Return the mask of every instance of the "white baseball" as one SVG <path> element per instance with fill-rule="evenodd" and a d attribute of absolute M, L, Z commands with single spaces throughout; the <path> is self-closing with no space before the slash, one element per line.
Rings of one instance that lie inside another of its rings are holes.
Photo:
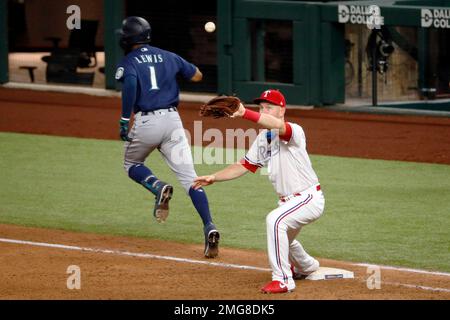
<path fill-rule="evenodd" d="M 210 32 L 208 33 L 214 32 L 216 27 L 214 23 L 215 22 L 207 22 L 204 26 L 205 31 Z"/>

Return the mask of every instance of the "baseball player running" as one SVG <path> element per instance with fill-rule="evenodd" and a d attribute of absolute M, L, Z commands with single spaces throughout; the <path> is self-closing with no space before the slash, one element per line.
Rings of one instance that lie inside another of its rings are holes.
<path fill-rule="evenodd" d="M 260 167 L 267 167 L 268 175 L 279 197 L 278 207 L 270 212 L 266 218 L 268 255 L 272 271 L 272 280 L 260 290 L 265 293 L 282 293 L 292 291 L 296 286 L 294 280 L 316 271 L 319 267 L 319 262 L 308 254 L 296 238 L 302 227 L 318 219 L 323 213 L 325 201 L 317 176 L 312 167 L 306 148 L 305 133 L 300 125 L 284 121 L 286 100 L 280 91 L 271 89 L 265 91 L 254 101 L 260 105 L 260 113 L 245 108 L 242 104 L 232 117 L 240 117 L 257 123 L 265 128 L 257 137 L 244 158 L 238 163 L 233 164 L 213 174 L 196 178 L 194 188 L 198 188 L 209 185 L 215 182 L 236 179 L 249 171 L 254 172 Z"/>
<path fill-rule="evenodd" d="M 116 79 L 123 83 L 122 90 L 122 112 L 120 122 L 120 138 L 125 141 L 124 150 L 124 167 L 130 178 L 151 192 L 155 196 L 154 215 L 158 222 L 163 222 L 167 219 L 169 212 L 169 202 L 173 193 L 173 186 L 159 180 L 153 172 L 144 163 L 149 154 L 157 148 L 168 165 L 176 175 L 179 181 L 191 199 L 203 222 L 205 239 L 205 246 L 204 255 L 209 258 L 215 258 L 218 254 L 218 247 L 220 235 L 212 221 L 206 194 L 202 188 L 193 189 L 192 184 L 197 176 L 194 167 L 191 152 L 177 108 L 179 101 L 179 88 L 176 79 L 177 74 L 192 81 L 197 82 L 202 80 L 202 74 L 197 67 L 176 54 L 150 45 L 151 28 L 149 23 L 141 17 L 131 16 L 124 20 L 120 32 L 120 44 L 126 55 L 119 64 L 116 73 Z M 134 123 L 132 129 L 128 132 L 129 121 L 132 112 L 134 112 Z"/>

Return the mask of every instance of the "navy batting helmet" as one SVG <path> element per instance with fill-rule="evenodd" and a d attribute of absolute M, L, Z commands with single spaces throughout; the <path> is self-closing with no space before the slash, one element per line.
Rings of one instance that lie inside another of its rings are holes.
<path fill-rule="evenodd" d="M 122 25 L 122 29 L 118 32 L 120 35 L 120 46 L 125 50 L 129 50 L 133 44 L 142 44 L 149 43 L 151 39 L 151 27 L 147 20 L 141 17 L 135 16 L 131 16 L 123 20 Z"/>

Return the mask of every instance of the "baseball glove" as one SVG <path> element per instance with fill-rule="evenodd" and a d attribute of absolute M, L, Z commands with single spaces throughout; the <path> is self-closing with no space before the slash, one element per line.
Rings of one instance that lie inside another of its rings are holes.
<path fill-rule="evenodd" d="M 225 96 L 219 96 L 212 99 L 206 103 L 201 106 L 200 110 L 199 115 L 203 117 L 211 117 L 216 118 L 229 117 L 235 113 L 239 108 L 240 103 L 241 103 L 240 99 L 234 96 L 229 96 L 223 95 Z"/>

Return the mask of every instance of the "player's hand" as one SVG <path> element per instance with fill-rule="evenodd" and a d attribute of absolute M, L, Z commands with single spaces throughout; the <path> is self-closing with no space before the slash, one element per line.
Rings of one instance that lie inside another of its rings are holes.
<path fill-rule="evenodd" d="M 203 186 L 205 186 L 210 185 L 214 183 L 216 178 L 215 177 L 214 175 L 209 175 L 205 176 L 201 176 L 194 179 L 194 183 L 192 187 L 196 190 L 197 190 Z"/>
<path fill-rule="evenodd" d="M 229 117 L 233 118 L 240 117 L 242 117 L 243 116 L 245 112 L 245 108 L 243 104 L 241 103 L 240 102 L 239 109 Z"/>
<path fill-rule="evenodd" d="M 132 142 L 131 141 L 133 140 L 129 138 L 128 133 L 129 124 L 129 120 L 126 120 L 122 119 L 119 121 L 120 129 L 120 138 L 124 141 Z"/>

